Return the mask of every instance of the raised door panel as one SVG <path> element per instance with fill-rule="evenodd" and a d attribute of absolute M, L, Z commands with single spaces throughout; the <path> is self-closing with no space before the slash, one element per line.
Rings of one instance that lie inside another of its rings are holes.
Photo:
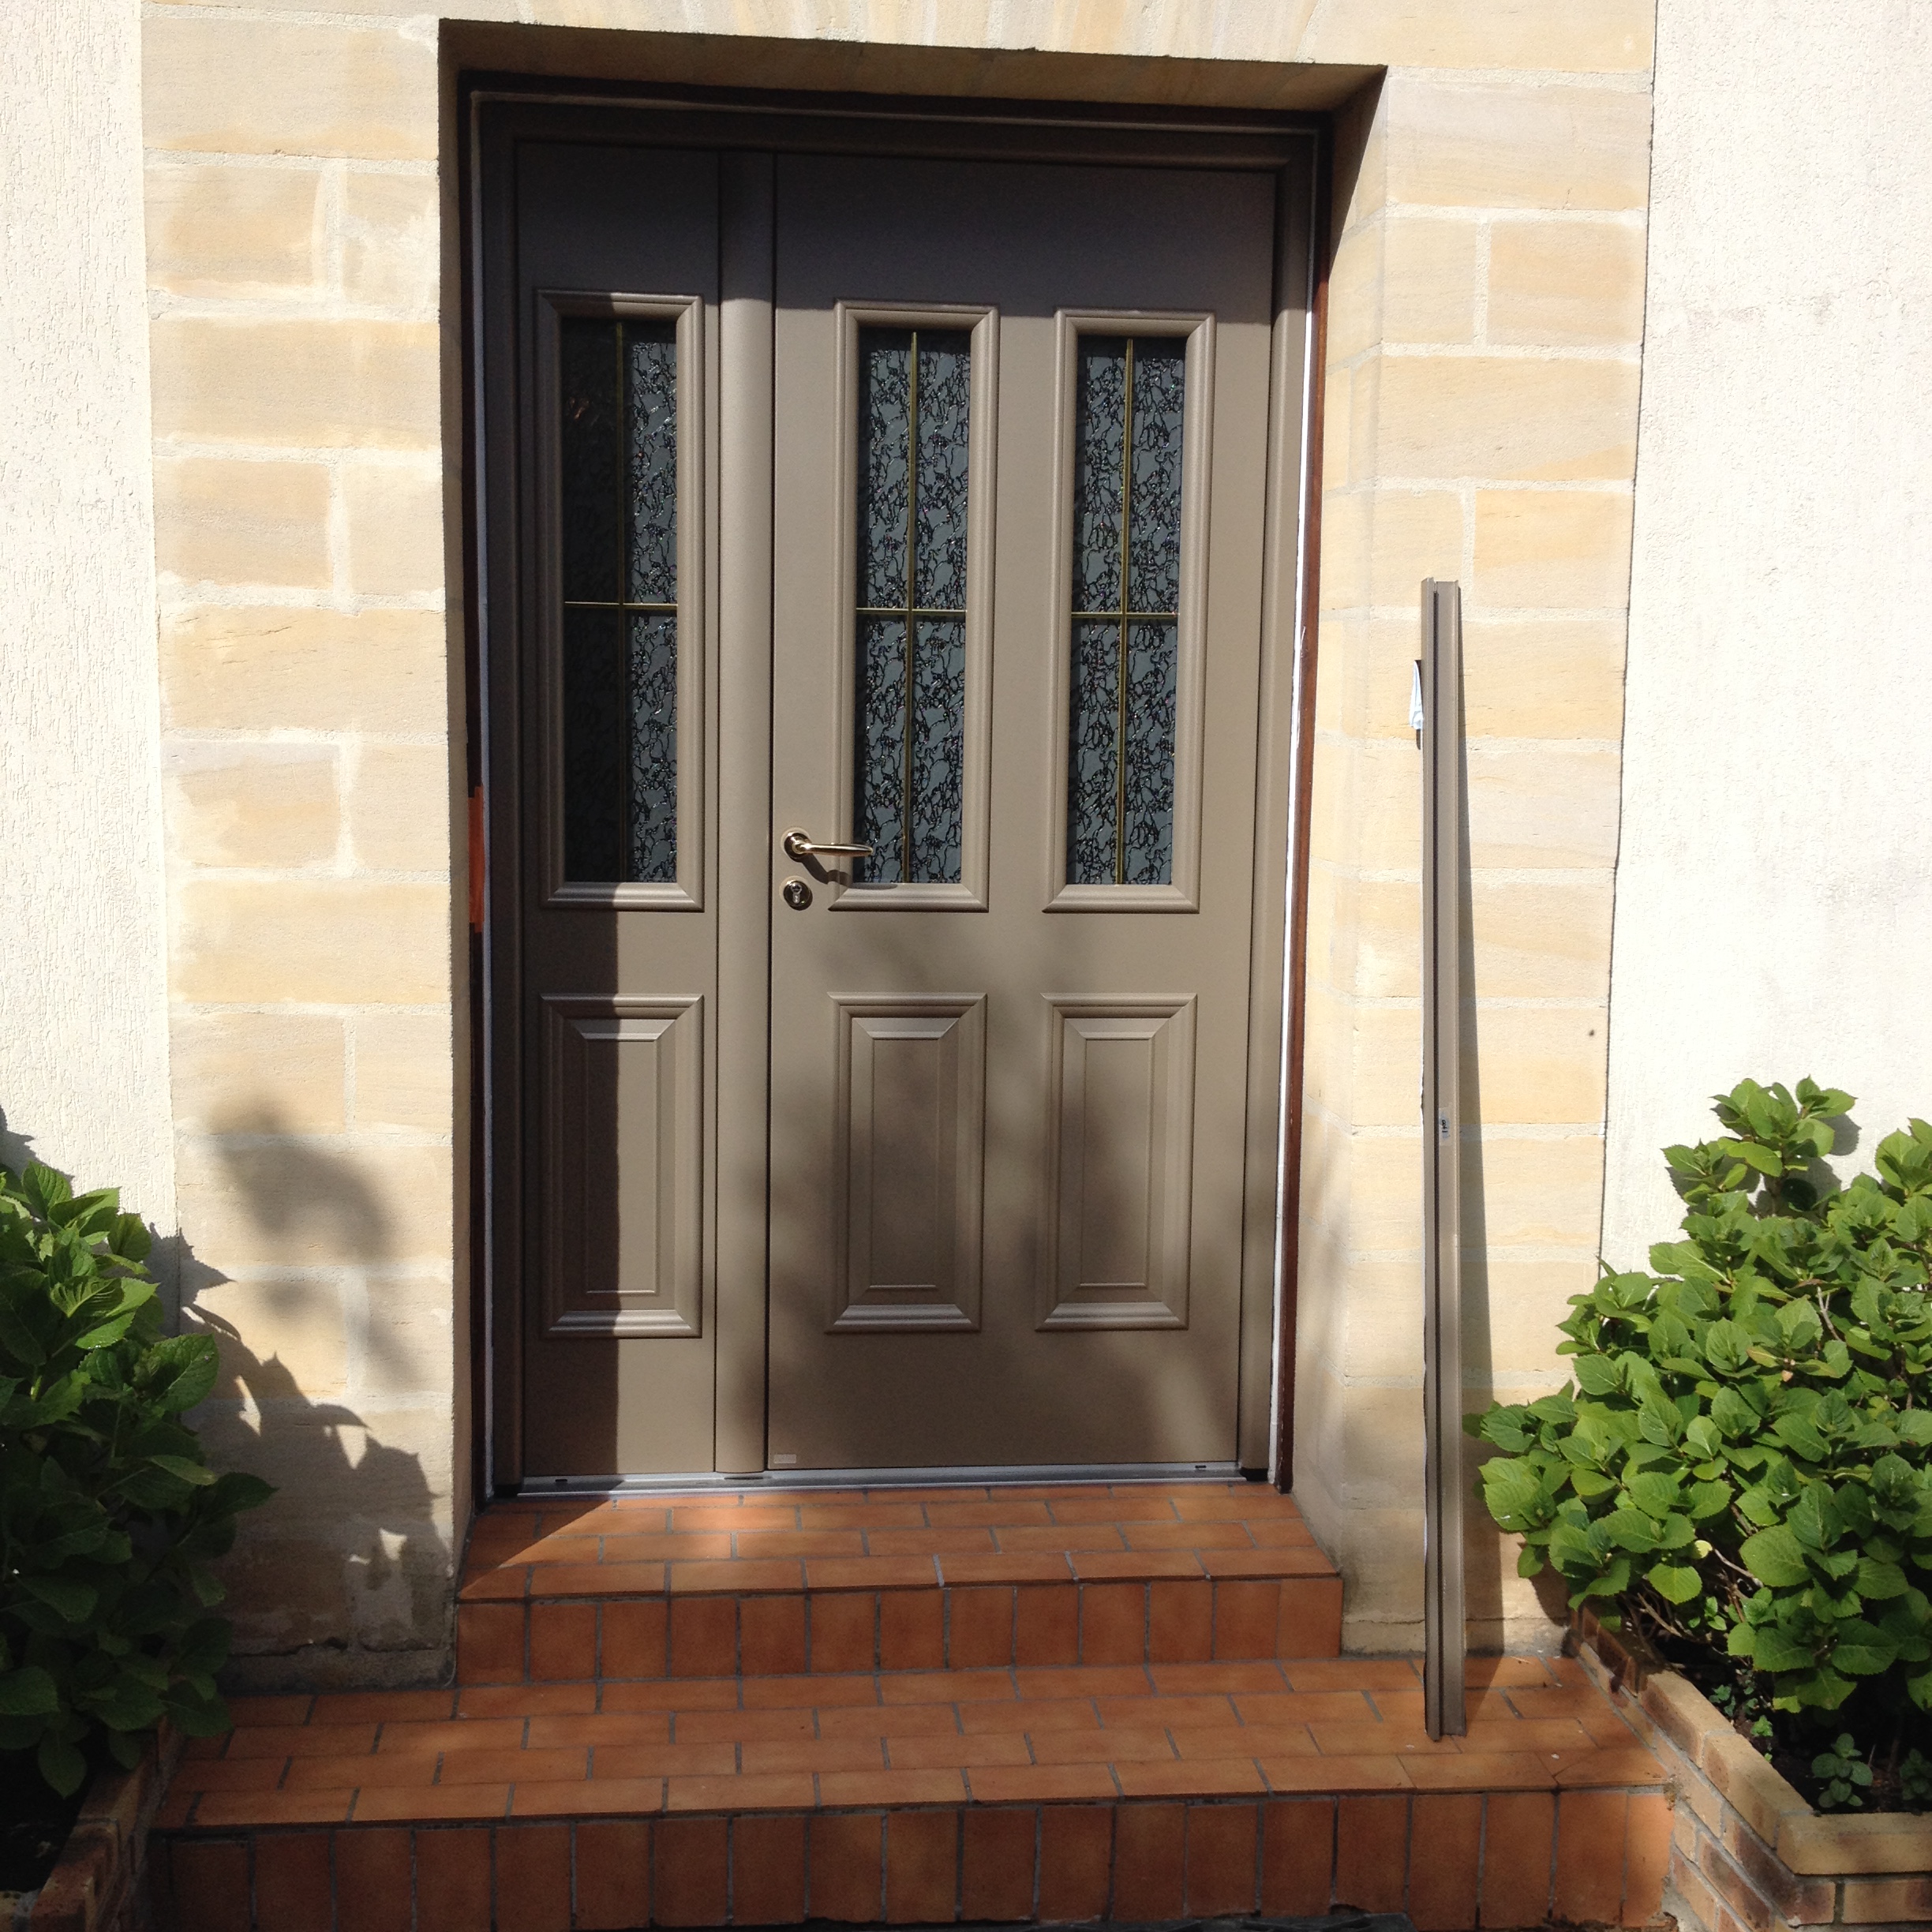
<path fill-rule="evenodd" d="M 1051 999 L 1050 1259 L 1043 1284 L 1042 1328 L 1185 1327 L 1188 1320 L 1189 1228 L 1193 1159 L 1194 1001 L 1187 998 L 1169 1000 Z"/>
<path fill-rule="evenodd" d="M 984 1000 L 967 995 L 836 996 L 840 1059 L 836 1142 L 837 1154 L 835 1290 L 829 1325 L 833 1330 L 882 1331 L 976 1328 L 979 1320 L 980 1224 L 983 1144 Z"/>
<path fill-rule="evenodd" d="M 696 1336 L 702 1327 L 702 1005 L 698 999 L 552 998 L 545 1000 L 545 1120 L 549 1248 L 545 1277 L 545 1327 L 549 1336 L 645 1337 Z"/>

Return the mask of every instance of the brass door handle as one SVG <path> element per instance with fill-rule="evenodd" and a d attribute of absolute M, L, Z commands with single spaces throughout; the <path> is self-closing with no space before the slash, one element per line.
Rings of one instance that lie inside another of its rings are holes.
<path fill-rule="evenodd" d="M 794 827 L 785 831 L 781 840 L 782 849 L 791 858 L 798 861 L 835 857 L 869 857 L 874 856 L 874 848 L 870 844 L 829 842 L 814 843 L 803 828 Z"/>

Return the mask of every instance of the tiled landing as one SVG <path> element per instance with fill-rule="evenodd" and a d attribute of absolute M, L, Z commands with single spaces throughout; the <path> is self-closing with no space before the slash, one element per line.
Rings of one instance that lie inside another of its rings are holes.
<path fill-rule="evenodd" d="M 163 1902 L 182 1932 L 471 1932 L 735 1924 L 1174 1919 L 1205 1913 L 1317 1914 L 1335 1903 L 1409 1912 L 1425 1932 L 1571 1923 L 1643 1924 L 1656 1913 L 1670 1829 L 1659 1767 L 1573 1663 L 1478 1660 L 1467 1737 L 1431 1744 L 1421 1728 L 1420 1679 L 1407 1660 L 1335 1660 L 594 1683 L 242 1701 L 237 1729 L 183 1765 L 159 1824 Z"/>
<path fill-rule="evenodd" d="M 720 1496 L 495 1505 L 478 1520 L 460 1589 L 458 1676 L 464 1683 L 564 1681 L 591 1676 L 695 1676 L 983 1667 L 1137 1664 L 1333 1655 L 1339 1646 L 1341 1581 L 1290 1500 L 1256 1483 L 1202 1483 L 823 1492 L 753 1491 Z"/>

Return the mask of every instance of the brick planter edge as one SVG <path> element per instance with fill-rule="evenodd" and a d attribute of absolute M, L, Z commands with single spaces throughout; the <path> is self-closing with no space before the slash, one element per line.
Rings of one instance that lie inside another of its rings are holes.
<path fill-rule="evenodd" d="M 1690 1682 L 1600 1624 L 1587 1610 L 1574 1621 L 1571 1641 L 1586 1668 L 1664 1765 L 1676 1792 L 1665 1906 L 1690 1932 L 1785 1932 L 1785 1928 L 1839 1925 L 1876 1928 L 1932 1924 L 1932 1817 L 1905 1814 L 1819 1815 Z"/>

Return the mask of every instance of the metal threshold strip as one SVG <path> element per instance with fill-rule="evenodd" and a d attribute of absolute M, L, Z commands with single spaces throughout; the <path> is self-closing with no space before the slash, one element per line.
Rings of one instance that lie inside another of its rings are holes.
<path fill-rule="evenodd" d="M 526 1479 L 516 1492 L 520 1497 L 789 1489 L 919 1488 L 1234 1481 L 1243 1475 L 1234 1462 L 1208 1462 L 945 1466 L 933 1468 L 780 1470 L 757 1473 L 548 1477 Z"/>

